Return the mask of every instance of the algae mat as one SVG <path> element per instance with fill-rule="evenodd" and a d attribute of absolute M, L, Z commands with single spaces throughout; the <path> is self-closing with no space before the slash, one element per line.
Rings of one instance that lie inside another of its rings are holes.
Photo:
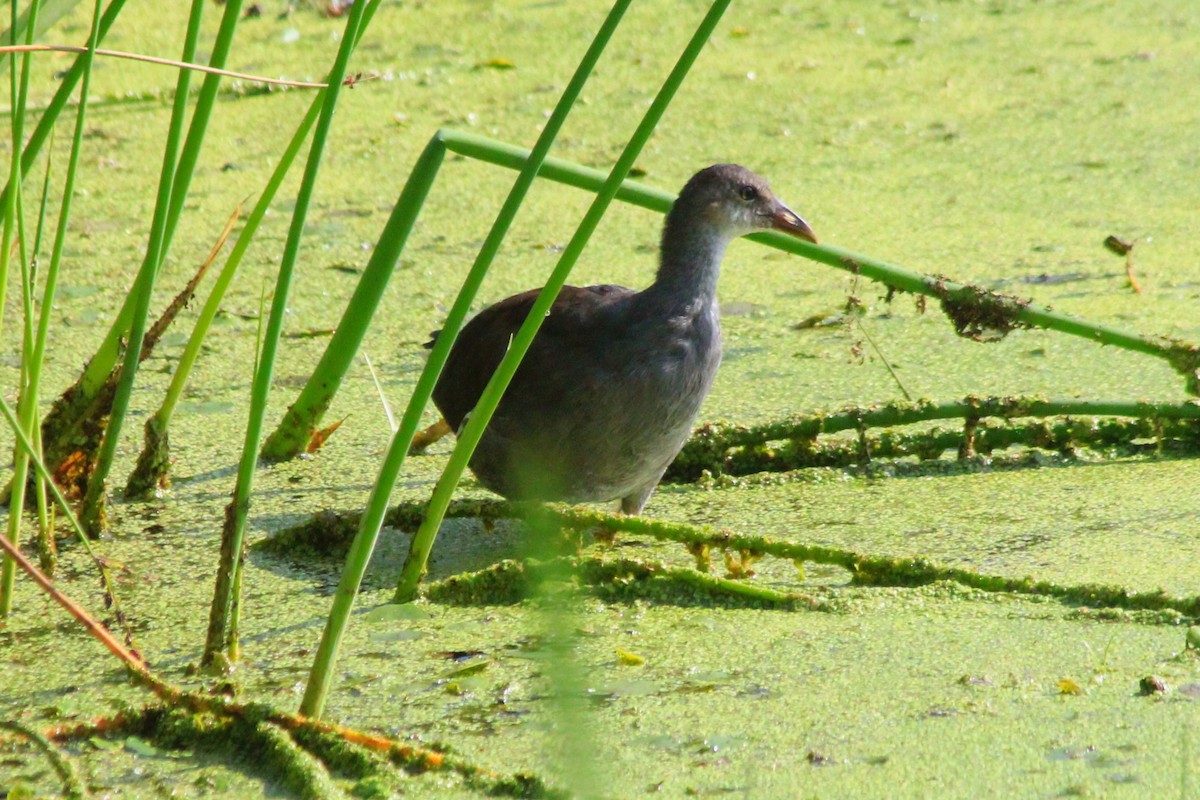
<path fill-rule="evenodd" d="M 609 797 L 1200 797 L 1200 660 L 1186 646 L 1187 612 L 1104 608 L 941 581 L 914 587 L 856 585 L 843 569 L 762 560 L 755 582 L 821 599 L 820 610 L 770 611 L 672 589 L 584 599 L 570 620 L 586 714 L 564 719 L 544 634 L 557 617 L 534 604 L 425 602 L 398 615 L 382 611 L 407 545 L 407 533 L 389 530 L 370 570 L 327 714 L 345 724 L 445 746 L 484 768 L 576 787 L 588 771 Z M 639 162 L 647 183 L 673 190 L 703 164 L 735 160 L 759 170 L 829 243 L 1012 293 L 1115 327 L 1200 341 L 1195 233 L 1200 11 L 1180 2 L 993 2 L 734 4 Z M 726 483 L 663 486 L 647 514 L 886 557 L 921 557 L 990 575 L 1166 595 L 1194 604 L 1200 511 L 1196 460 L 1100 453 L 905 477 L 824 471 Z M 343 96 L 308 231 L 269 420 L 277 420 L 316 361 L 411 165 L 435 128 L 452 125 L 528 146 L 604 12 L 570 2 L 386 4 L 351 66 L 380 75 Z M 855 328 L 792 329 L 797 321 L 842 310 L 851 291 L 864 298 L 866 326 L 912 395 L 952 400 L 967 394 L 1036 394 L 1065 398 L 1183 400 L 1182 381 L 1161 363 L 1041 331 L 1018 331 L 991 345 L 958 340 L 946 318 L 832 271 L 738 242 L 722 278 L 728 356 L 701 419 L 759 423 L 802 411 L 895 399 L 900 390 Z M 218 536 L 245 415 L 260 296 L 278 260 L 290 203 L 282 199 L 233 290 L 185 403 L 186 423 L 173 434 L 175 487 L 161 501 L 113 505 L 114 533 L 98 545 L 121 579 L 118 590 L 143 654 L 179 685 L 209 685 L 187 673 L 202 645 Z M 97 74 L 82 188 L 43 387 L 59 392 L 103 334 L 142 255 L 174 75 L 155 67 L 106 64 Z M 405 400 L 421 363 L 420 343 L 440 322 L 513 174 L 463 160 L 445 165 L 366 343 L 393 406 Z M 36 728 L 86 720 L 147 699 L 97 646 L 24 582 L 1 640 L 0 715 Z M 243 661 L 228 681 L 241 698 L 296 706 L 337 577 L 337 561 L 252 553 L 245 581 Z M 299 92 L 223 94 L 179 235 L 160 283 L 164 300 L 204 256 L 233 205 L 260 188 L 307 97 Z M 321 511 L 361 508 L 390 435 L 366 367 L 355 367 L 329 414 L 348 420 L 316 457 L 262 469 L 256 485 L 250 535 L 258 540 Z M 635 3 L 554 153 L 601 169 L 611 162 L 702 12 L 701 4 Z M 100 737 L 67 747 L 97 797 L 248 797 L 284 792 L 252 754 Z M 480 296 L 483 303 L 540 283 L 591 197 L 561 186 L 536 186 Z M 283 19 L 269 12 L 242 25 L 230 67 L 249 72 L 316 78 L 330 60 L 342 25 L 303 8 Z M 614 207 L 571 280 L 643 285 L 652 273 L 659 217 Z M 434 550 L 431 579 L 461 575 L 522 554 L 523 527 L 449 520 Z M 183 24 L 150 4 L 133 4 L 114 28 L 107 46 L 174 57 Z M 343 777 L 341 789 L 364 796 L 471 797 L 462 782 L 431 772 L 382 789 Z M 46 761 L 25 747 L 0 754 L 0 784 L 53 793 L 58 785 Z M 153 411 L 183 344 L 177 336 L 146 363 L 134 400 L 135 414 Z M 447 451 L 409 461 L 396 500 L 425 500 Z M 91 565 L 68 546 L 58 579 L 64 590 L 99 607 Z M 684 549 L 623 535 L 611 555 L 687 565 Z M 1108 234 L 1136 241 L 1132 263 L 1143 292 L 1128 289 L 1124 263 L 1100 245 Z M 48 97 L 59 62 L 35 61 L 34 98 Z M 16 386 L 16 336 L 5 337 L 5 386 Z M 124 476 L 139 449 L 131 433 L 114 474 Z M 52 41 L 82 37 L 81 19 L 67 18 Z M 584 738 L 590 753 L 563 760 L 563 743 Z M 11 331 L 20 309 L 12 291 L 5 317 Z"/>

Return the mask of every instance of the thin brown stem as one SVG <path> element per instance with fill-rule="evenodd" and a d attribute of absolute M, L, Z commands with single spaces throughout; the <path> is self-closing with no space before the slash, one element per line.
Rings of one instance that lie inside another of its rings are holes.
<path fill-rule="evenodd" d="M 186 69 L 260 83 L 293 87 L 319 89 L 327 88 L 328 84 L 315 82 L 306 82 L 272 78 L 214 68 L 208 66 L 170 59 L 120 51 L 99 48 L 94 51 L 95 55 L 133 60 L 181 69 Z M 80 46 L 40 44 L 0 46 L 0 54 L 22 52 L 54 52 L 87 53 L 89 48 Z M 363 80 L 362 76 L 350 76 L 345 81 L 352 86 Z"/>
<path fill-rule="evenodd" d="M 69 597 L 57 589 L 52 580 L 25 557 L 20 550 L 4 537 L 0 537 L 0 545 L 8 556 L 43 590 L 87 629 L 92 636 L 97 639 L 132 670 L 142 676 L 149 678 L 149 673 L 142 658 L 116 639 L 111 632 L 85 609 Z"/>

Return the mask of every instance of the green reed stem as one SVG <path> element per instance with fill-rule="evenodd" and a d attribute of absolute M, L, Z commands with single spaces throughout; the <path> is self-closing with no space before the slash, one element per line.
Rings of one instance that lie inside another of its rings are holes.
<path fill-rule="evenodd" d="M 288 172 L 317 120 L 325 95 L 323 89 L 314 99 L 275 168 L 256 204 L 247 219 L 200 313 L 174 373 L 160 409 L 146 422 L 144 447 L 139 462 L 139 473 L 143 464 L 160 464 L 164 471 L 160 474 L 133 474 L 126 489 L 126 497 L 137 494 L 134 482 L 136 478 L 144 486 L 155 485 L 165 475 L 168 464 L 166 453 L 168 428 L 174 410 L 185 388 L 206 336 L 246 252 Z"/>
<path fill-rule="evenodd" d="M 545 125 L 484 242 L 435 343 L 393 438 L 353 540 L 299 710 L 302 714 L 320 717 L 328 694 L 341 638 L 345 631 L 353 604 L 380 532 L 389 499 L 433 389 L 479 287 L 542 163 L 631 1 L 617 0 L 601 25 Z M 440 132 L 430 141 L 413 171 L 388 226 L 395 226 L 395 238 L 386 231 L 379 244 L 391 248 L 389 264 L 397 262 L 407 234 L 441 163 L 445 151 Z"/>
<path fill-rule="evenodd" d="M 1185 379 L 1189 393 L 1200 394 L 1200 346 L 1155 336 L 1143 336 L 1056 312 L 1046 307 L 937 276 L 923 275 L 862 254 L 834 246 L 812 244 L 778 232 L 760 232 L 745 237 L 750 240 L 869 278 L 900 290 L 955 303 L 968 303 L 1011 323 L 1050 329 L 1096 342 L 1166 359 Z M 446 131 L 443 135 L 447 148 L 455 153 L 511 169 L 521 169 L 529 152 L 516 146 L 466 132 Z M 598 191 L 604 184 L 606 173 L 550 157 L 539 171 L 540 177 L 591 191 Z M 676 195 L 626 180 L 617 194 L 617 199 L 666 214 Z"/>
<path fill-rule="evenodd" d="M 186 113 L 191 74 L 189 70 L 181 70 L 177 80 L 175 99 L 165 144 L 155 207 L 146 254 L 130 293 L 133 311 L 121 374 L 114 396 L 109 419 L 88 485 L 82 508 L 82 521 L 91 535 L 99 535 L 105 527 L 105 500 L 106 478 L 115 454 L 123 421 L 132 393 L 132 385 L 140 358 L 153 287 L 159 263 L 167 214 Z M 181 60 L 190 61 L 194 58 L 204 6 L 203 0 L 193 0 Z"/>
<path fill-rule="evenodd" d="M 85 125 L 95 48 L 100 38 L 101 14 L 101 1 L 95 0 L 88 41 L 88 52 L 82 54 L 82 80 L 79 100 L 77 104 L 72 142 L 65 174 L 54 242 L 46 272 L 39 319 L 30 362 L 31 367 L 27 389 L 31 398 L 34 412 L 28 420 L 23 419 L 27 432 L 40 442 L 40 430 L 36 411 L 42 365 L 44 361 L 50 322 L 56 296 L 57 283 L 68 230 Z M 45 511 L 45 483 L 38 482 L 39 524 L 45 538 L 42 557 L 43 568 L 47 567 L 47 555 L 53 544 L 53 532 L 49 531 Z M 27 473 L 27 456 L 22 449 L 15 458 L 13 485 L 24 485 Z M 49 193 L 43 191 L 43 199 Z"/>
<path fill-rule="evenodd" d="M 35 299 L 39 263 L 49 201 L 53 156 L 52 150 L 47 156 L 33 242 L 28 255 L 22 255 L 22 299 L 24 316 L 21 377 L 21 392 L 18 405 L 21 423 L 36 441 L 38 425 L 38 392 L 42 365 L 41 360 L 34 358 L 36 335 L 34 329 Z M 35 498 L 37 505 L 38 525 L 36 538 L 40 563 L 52 573 L 56 557 L 52 532 L 47 530 L 46 497 L 38 480 Z M 28 464 L 18 451 L 14 456 L 14 480 L 24 481 L 28 475 Z"/>
<path fill-rule="evenodd" d="M 24 108 L 20 100 L 15 53 L 10 53 L 8 58 L 10 83 L 11 129 L 9 184 L 13 189 L 5 193 L 3 207 L 3 226 L 0 232 L 0 331 L 2 331 L 8 280 L 8 271 L 16 209 L 16 204 L 23 174 L 20 170 L 20 156 L 24 118 Z M 17 45 L 18 17 L 17 5 L 15 1 L 11 5 L 11 21 L 9 31 L 9 44 Z M 6 586 L 15 567 L 5 561 L 4 573 Z M 29 11 L 36 15 L 36 1 Z M 4 600 L 0 600 L 0 612 L 4 611 Z M 26 54 L 23 63 L 28 63 L 28 54 Z"/>
<path fill-rule="evenodd" d="M 237 573 L 241 568 L 245 527 L 263 424 L 283 322 L 305 223 L 349 60 L 359 40 L 368 9 L 372 16 L 379 5 L 379 0 L 366 3 L 355 3 L 347 16 L 345 31 L 331 70 L 296 201 L 275 286 L 271 309 L 260 359 L 256 366 L 243 448 L 232 499 L 227 509 L 222 534 L 222 545 L 202 662 L 211 664 L 221 651 L 236 647 L 231 640 L 230 625 L 231 613 L 236 602 L 235 589 L 240 583 Z"/>
<path fill-rule="evenodd" d="M 414 598 L 439 526 L 463 472 L 500 400 L 571 270 L 619 189 L 623 181 L 729 4 L 729 0 L 716 0 L 702 21 L 609 174 L 530 311 L 458 436 L 455 448 L 434 490 L 425 520 L 415 536 L 395 594 L 395 602 L 404 602 Z"/>
<path fill-rule="evenodd" d="M 207 72 L 199 90 L 186 137 L 175 172 L 162 238 L 161 253 L 163 258 L 168 253 L 200 154 L 212 111 L 224 76 Z M 223 0 L 224 10 L 209 60 L 209 66 L 219 70 L 226 66 L 241 15 L 243 0 Z"/>
<path fill-rule="evenodd" d="M 2 330 L 8 271 L 14 224 L 21 221 L 21 188 L 20 153 L 23 140 L 24 118 L 28 92 L 30 58 L 27 52 L 23 57 L 19 78 L 16 68 L 15 55 L 10 57 L 10 102 L 13 110 L 11 128 L 10 185 L 14 189 L 8 193 L 4 207 L 3 229 L 0 233 L 0 330 Z M 32 343 L 32 291 L 25 252 L 24 236 L 22 231 L 21 250 L 22 298 L 26 314 L 19 409 L 21 424 L 25 425 L 30 417 L 30 399 L 27 389 L 28 373 L 32 365 L 27 361 Z M 5 617 L 11 612 L 16 563 L 6 555 L 0 565 L 0 617 Z M 24 508 L 25 485 L 23 480 L 19 490 L 12 493 L 6 536 L 13 545 L 17 545 L 20 535 L 20 525 Z M 30 44 L 34 34 L 40 3 L 34 0 L 27 11 L 26 40 Z M 11 4 L 10 41 L 15 45 L 18 28 L 17 2 Z M 13 458 L 18 467 L 23 461 L 19 447 Z M 32 403 L 33 411 L 36 416 L 36 403 Z"/>

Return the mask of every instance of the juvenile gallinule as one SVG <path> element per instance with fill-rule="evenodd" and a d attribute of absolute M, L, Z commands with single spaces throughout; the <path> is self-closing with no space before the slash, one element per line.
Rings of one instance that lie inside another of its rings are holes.
<path fill-rule="evenodd" d="M 564 287 L 513 379 L 469 464 L 482 485 L 510 499 L 578 502 L 619 500 L 622 513 L 638 514 L 686 440 L 721 360 L 722 342 L 716 291 L 721 260 L 730 241 L 755 230 L 776 229 L 815 243 L 816 237 L 806 222 L 774 196 L 766 181 L 740 165 L 718 164 L 700 171 L 689 180 L 666 217 L 661 244 L 661 263 L 654 283 L 641 292 L 614 285 Z M 432 396 L 446 423 L 438 428 L 457 431 L 474 406 L 531 307 L 539 289 L 512 296 L 482 311 L 464 326 Z"/>

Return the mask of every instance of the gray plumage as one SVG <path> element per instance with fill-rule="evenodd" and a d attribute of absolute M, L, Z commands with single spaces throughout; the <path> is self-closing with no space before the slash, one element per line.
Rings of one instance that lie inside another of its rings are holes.
<path fill-rule="evenodd" d="M 623 513 L 639 514 L 661 477 L 686 440 L 721 361 L 721 329 L 716 291 L 722 257 L 730 240 L 755 230 L 776 228 L 815 242 L 810 228 L 775 197 L 765 181 L 741 166 L 724 164 L 703 169 L 688 182 L 664 222 L 660 267 L 653 285 L 640 292 L 618 286 L 564 287 L 523 361 L 469 464 L 482 485 L 508 498 L 575 502 L 620 500 Z M 539 289 L 510 297 L 482 311 L 463 328 L 433 395 L 450 428 L 458 431 L 530 310 Z"/>

